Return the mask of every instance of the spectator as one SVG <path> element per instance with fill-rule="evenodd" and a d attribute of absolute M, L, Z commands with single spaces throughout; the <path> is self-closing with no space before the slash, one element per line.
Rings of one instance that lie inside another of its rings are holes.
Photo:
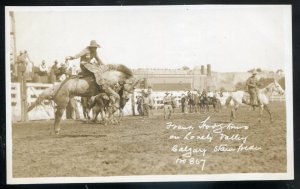
<path fill-rule="evenodd" d="M 66 79 L 67 78 L 67 74 L 68 66 L 67 64 L 62 63 L 60 68 L 59 69 L 59 81 L 62 81 Z"/>
<path fill-rule="evenodd" d="M 144 115 L 142 107 L 143 101 L 143 100 L 142 96 L 138 96 L 136 97 L 137 99 L 137 110 L 140 116 L 143 116 Z"/>
<path fill-rule="evenodd" d="M 42 76 L 46 76 L 47 74 L 48 69 L 47 68 L 45 61 L 44 59 L 42 62 L 42 63 L 39 68 L 39 75 Z"/>
<path fill-rule="evenodd" d="M 144 93 L 143 98 L 143 105 L 144 115 L 148 116 L 149 118 L 150 116 L 151 113 L 150 110 L 153 104 L 152 105 L 152 101 L 149 95 L 149 93 Z"/>
<path fill-rule="evenodd" d="M 174 113 L 175 110 L 174 110 L 176 107 L 176 102 L 175 95 L 174 97 L 172 93 L 170 94 L 171 100 L 172 112 Z"/>
<path fill-rule="evenodd" d="M 184 93 L 183 92 L 181 99 L 181 103 L 182 113 L 185 113 L 185 103 L 187 100 L 187 99 Z"/>
<path fill-rule="evenodd" d="M 171 106 L 172 100 L 170 95 L 169 94 L 171 93 L 167 92 L 165 94 L 167 95 L 163 98 L 164 106 L 164 119 L 170 119 L 171 117 L 171 115 L 173 111 L 172 104 Z"/>
<path fill-rule="evenodd" d="M 152 90 L 151 86 L 148 86 L 147 92 L 150 96 L 152 92 Z"/>
<path fill-rule="evenodd" d="M 25 59 L 23 51 L 20 51 L 19 54 L 16 59 L 17 64 L 25 64 Z"/>
<path fill-rule="evenodd" d="M 152 110 L 154 107 L 155 102 L 153 97 L 152 94 L 152 88 L 149 86 L 146 93 L 147 93 L 151 102 L 150 104 L 151 104 L 149 111 L 150 115 L 153 115 L 153 111 Z"/>
<path fill-rule="evenodd" d="M 27 67 L 27 71 L 30 73 L 32 73 L 32 69 L 34 65 L 32 61 L 30 60 L 28 52 L 25 50 L 23 55 L 25 63 Z"/>
<path fill-rule="evenodd" d="M 50 75 L 50 82 L 52 83 L 56 82 L 57 78 L 55 77 L 57 76 L 59 72 L 58 67 L 58 62 L 59 61 L 55 60 L 54 64 L 51 68 Z"/>
<path fill-rule="evenodd" d="M 26 70 L 26 66 L 25 57 L 23 51 L 20 51 L 20 53 L 17 57 L 17 61 L 16 59 L 17 65 L 17 73 L 18 81 L 20 82 L 22 81 L 22 77 L 24 73 Z"/>

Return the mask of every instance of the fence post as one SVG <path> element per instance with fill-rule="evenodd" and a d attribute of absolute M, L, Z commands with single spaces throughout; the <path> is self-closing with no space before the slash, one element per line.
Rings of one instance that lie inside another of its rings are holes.
<path fill-rule="evenodd" d="M 26 69 L 25 65 L 21 64 L 22 65 L 19 65 L 20 72 L 21 74 L 21 78 L 20 82 L 21 84 L 20 88 L 21 96 L 21 121 L 25 122 L 28 121 L 27 108 L 27 90 L 26 79 L 24 74 L 25 74 Z"/>

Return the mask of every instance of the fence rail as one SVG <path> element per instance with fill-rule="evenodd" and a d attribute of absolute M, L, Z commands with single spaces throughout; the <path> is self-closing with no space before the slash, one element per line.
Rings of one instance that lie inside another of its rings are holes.
<path fill-rule="evenodd" d="M 51 101 L 46 101 L 40 106 L 38 106 L 28 113 L 28 120 L 54 119 L 54 103 Z M 11 83 L 11 109 L 12 113 L 11 113 L 13 121 L 21 121 L 21 100 L 20 83 Z M 27 101 L 28 105 L 36 101 L 37 97 L 46 89 L 56 84 L 34 83 L 27 83 Z M 162 101 L 164 95 L 164 91 L 153 91 L 151 96 L 153 97 L 155 102 L 154 106 L 157 108 L 163 105 Z M 173 94 L 178 105 L 180 104 L 181 96 L 182 93 L 185 93 L 185 91 L 169 91 Z M 277 95 L 273 94 L 270 99 L 271 102 L 276 101 L 285 101 L 285 95 Z M 127 115 L 131 115 L 132 113 L 131 108 L 132 104 L 130 100 L 126 105 L 123 112 Z M 136 96 L 141 94 L 141 90 L 136 90 L 133 97 L 136 101 Z M 82 115 L 82 109 L 79 100 L 77 100 L 78 108 L 81 115 Z M 230 94 L 225 92 L 223 96 L 225 97 Z M 64 117 L 65 119 L 65 114 Z"/>

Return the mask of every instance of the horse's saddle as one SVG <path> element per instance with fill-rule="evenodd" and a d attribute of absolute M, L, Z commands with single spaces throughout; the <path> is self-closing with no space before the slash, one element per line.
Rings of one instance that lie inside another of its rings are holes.
<path fill-rule="evenodd" d="M 121 64 L 114 64 L 100 65 L 100 66 L 96 64 L 88 63 L 84 63 L 83 66 L 89 71 L 94 74 L 96 81 L 96 82 L 98 85 L 102 85 L 106 83 L 105 79 L 102 77 L 103 73 L 110 70 L 114 70 L 119 71 L 125 73 L 128 77 L 132 77 L 133 76 L 133 72 L 128 68 L 125 66 Z"/>

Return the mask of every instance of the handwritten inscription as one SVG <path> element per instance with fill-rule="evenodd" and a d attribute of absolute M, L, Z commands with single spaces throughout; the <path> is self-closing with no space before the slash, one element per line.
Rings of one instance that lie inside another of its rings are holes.
<path fill-rule="evenodd" d="M 239 134 L 228 135 L 220 133 L 220 140 L 223 141 L 221 140 L 228 141 L 243 141 L 241 142 L 246 143 L 248 136 L 244 137 L 239 135 Z"/>
<path fill-rule="evenodd" d="M 211 155 L 216 154 L 231 153 L 235 153 L 237 154 L 247 152 L 253 153 L 263 149 L 258 145 L 248 144 L 249 135 L 246 134 L 249 129 L 249 125 L 238 125 L 231 122 L 229 123 L 214 123 L 210 121 L 211 117 L 209 116 L 198 124 L 192 125 L 188 125 L 176 124 L 172 122 L 166 123 L 166 129 L 171 131 L 173 133 L 170 134 L 168 139 L 173 143 L 170 149 L 173 154 L 178 154 L 175 157 L 175 163 L 179 165 L 200 166 L 202 171 L 204 170 L 207 163 L 207 159 L 211 158 Z"/>
<path fill-rule="evenodd" d="M 184 137 L 183 139 L 186 140 L 200 140 L 207 141 L 211 142 L 213 138 L 210 133 L 202 135 L 193 135 L 192 132 L 188 132 Z"/>
<path fill-rule="evenodd" d="M 205 166 L 206 160 L 207 159 L 203 159 L 193 158 L 185 159 L 177 158 L 176 160 L 176 164 L 181 164 L 185 165 L 183 164 L 194 165 L 201 166 L 201 170 L 203 171 Z"/>
<path fill-rule="evenodd" d="M 184 153 L 181 155 L 184 157 L 190 157 L 195 154 L 197 155 L 201 154 L 202 156 L 206 156 L 205 155 L 207 151 L 207 150 L 208 149 L 199 147 L 193 148 L 189 146 L 184 146 L 174 145 L 171 150 L 173 152 L 180 152 Z"/>

